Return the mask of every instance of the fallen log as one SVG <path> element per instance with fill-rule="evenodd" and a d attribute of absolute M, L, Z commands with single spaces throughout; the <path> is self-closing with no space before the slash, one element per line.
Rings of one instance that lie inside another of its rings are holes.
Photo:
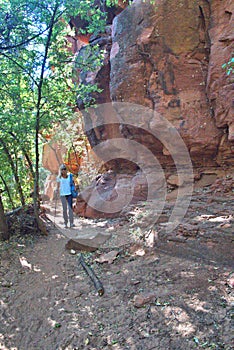
<path fill-rule="evenodd" d="M 17 208 L 11 211 L 5 213 L 6 216 L 9 216 L 17 214 L 24 209 L 23 208 L 21 205 L 21 207 L 17 207 Z"/>
<path fill-rule="evenodd" d="M 90 278 L 94 284 L 95 288 L 100 296 L 102 296 L 104 293 L 104 288 L 101 282 L 95 274 L 91 267 L 87 265 L 85 261 L 82 253 L 81 252 L 78 258 L 78 263 L 82 266 L 86 273 Z"/>

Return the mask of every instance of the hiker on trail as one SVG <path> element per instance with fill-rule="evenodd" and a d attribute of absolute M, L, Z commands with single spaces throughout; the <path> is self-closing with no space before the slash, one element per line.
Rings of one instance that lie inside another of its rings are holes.
<path fill-rule="evenodd" d="M 57 181 L 60 194 L 61 201 L 63 210 L 64 226 L 66 229 L 68 226 L 68 219 L 69 217 L 70 226 L 71 228 L 75 226 L 74 223 L 73 212 L 72 205 L 73 199 L 72 201 L 71 187 L 70 176 L 67 171 L 66 165 L 62 164 L 59 169 L 59 174 L 57 177 Z"/>

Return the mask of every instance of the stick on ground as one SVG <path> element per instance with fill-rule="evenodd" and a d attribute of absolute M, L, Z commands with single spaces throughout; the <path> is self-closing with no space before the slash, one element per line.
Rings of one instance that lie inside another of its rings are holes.
<path fill-rule="evenodd" d="M 95 274 L 91 267 L 89 267 L 86 263 L 82 254 L 81 252 L 78 258 L 78 263 L 80 263 L 83 268 L 94 284 L 95 288 L 98 292 L 99 296 L 102 296 L 104 293 L 104 288 L 101 282 Z"/>

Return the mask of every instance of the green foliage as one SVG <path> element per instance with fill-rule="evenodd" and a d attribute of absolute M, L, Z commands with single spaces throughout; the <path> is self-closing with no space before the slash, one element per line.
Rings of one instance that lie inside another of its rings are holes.
<path fill-rule="evenodd" d="M 19 205 L 30 200 L 30 193 L 35 187 L 35 183 L 39 188 L 40 158 L 40 153 L 44 140 L 40 135 L 51 131 L 54 125 L 74 119 L 77 96 L 88 105 L 94 102 L 92 95 L 100 91 L 96 85 L 87 84 L 87 85 L 80 84 L 75 72 L 77 68 L 84 73 L 98 69 L 103 62 L 103 55 L 97 46 L 87 46 L 85 57 L 79 57 L 75 62 L 69 42 L 66 38 L 73 34 L 67 24 L 72 17 L 78 16 L 86 21 L 85 32 L 97 34 L 105 29 L 106 14 L 94 4 L 94 0 L 40 0 L 0 0 L 0 67 L 1 71 L 0 84 L 0 122 L 1 126 L 0 135 L 0 159 L 1 163 L 0 176 L 0 187 L 4 190 L 3 197 L 5 208 Z"/>
<path fill-rule="evenodd" d="M 78 54 L 77 57 L 76 55 L 74 68 L 78 68 L 84 72 L 88 72 L 92 71 L 92 72 L 101 67 L 104 59 L 104 52 L 102 49 L 100 52 L 100 49 L 98 45 L 94 45 L 94 46 L 89 45 L 84 47 L 80 50 L 79 56 Z"/>

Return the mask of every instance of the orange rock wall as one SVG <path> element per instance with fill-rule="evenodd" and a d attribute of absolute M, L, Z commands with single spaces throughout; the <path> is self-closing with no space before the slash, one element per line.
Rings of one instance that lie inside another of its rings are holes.
<path fill-rule="evenodd" d="M 233 22 L 234 3 L 230 0 L 219 1 L 191 0 L 158 0 L 154 5 L 137 1 L 114 19 L 112 37 L 113 41 L 110 56 L 111 67 L 110 80 L 110 94 L 112 100 L 139 103 L 152 108 L 160 113 L 165 117 L 178 129 L 188 148 L 195 166 L 205 166 L 233 165 L 234 161 L 233 152 L 234 147 L 233 140 L 234 121 L 233 104 L 234 95 L 233 84 L 233 77 L 228 77 L 222 67 L 231 57 L 233 49 Z M 166 165 L 168 157 L 161 157 L 160 161 Z"/>
<path fill-rule="evenodd" d="M 99 43 L 101 49 L 105 50 L 104 66 L 91 74 L 80 74 L 80 80 L 84 83 L 97 83 L 103 92 L 94 96 L 97 104 L 113 101 L 133 102 L 153 109 L 158 112 L 176 127 L 186 144 L 195 168 L 218 167 L 231 168 L 234 164 L 234 74 L 228 76 L 222 66 L 230 60 L 234 50 L 234 2 L 230 0 L 155 0 L 155 2 L 135 0 L 132 5 L 112 14 L 114 18 L 112 25 L 108 25 L 105 33 L 96 37 L 90 36 L 90 43 Z M 128 137 L 126 129 L 113 125 L 105 125 L 101 128 L 94 129 L 87 135 L 92 147 L 105 140 L 117 137 Z M 138 128 L 131 130 L 130 136 L 140 143 L 143 138 L 145 146 L 150 146 L 150 150 L 154 152 L 163 167 L 172 166 L 172 159 L 161 143 L 156 141 L 152 147 L 152 140 L 141 133 Z M 72 50 L 77 55 L 84 53 L 86 43 L 80 41 L 78 36 L 71 39 L 73 44 Z M 125 167 L 128 173 L 127 165 L 112 161 L 112 169 L 116 171 Z M 108 120 L 108 115 L 103 115 L 104 125 Z M 90 209 L 83 206 L 83 214 Z M 78 105 L 82 106 L 82 101 L 78 101 Z"/>

